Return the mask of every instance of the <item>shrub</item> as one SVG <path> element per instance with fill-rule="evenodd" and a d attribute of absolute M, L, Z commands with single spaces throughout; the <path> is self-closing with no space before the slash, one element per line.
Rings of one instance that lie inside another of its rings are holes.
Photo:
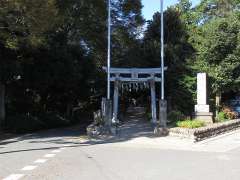
<path fill-rule="evenodd" d="M 200 120 L 185 120 L 183 121 L 178 121 L 177 124 L 178 127 L 187 128 L 192 129 L 201 127 L 205 126 L 205 122 L 204 122 Z"/>
<path fill-rule="evenodd" d="M 59 114 L 52 112 L 47 112 L 41 115 L 40 116 L 41 121 L 44 123 L 47 128 L 53 128 L 66 126 L 70 124 L 70 121 L 64 117 Z"/>
<path fill-rule="evenodd" d="M 46 128 L 46 125 L 37 117 L 33 116 L 30 114 L 17 114 L 17 115 L 9 117 L 7 117 L 6 122 L 6 129 L 12 132 L 17 133 L 22 133 L 31 132 L 42 129 Z"/>
<path fill-rule="evenodd" d="M 69 124 L 69 121 L 63 117 L 59 115 L 52 112 L 48 112 L 50 113 L 46 113 L 36 116 L 38 115 L 33 115 L 29 113 L 25 114 L 17 114 L 13 116 L 7 117 L 5 126 L 8 131 L 18 133 L 22 133 L 33 132 L 39 130 L 65 126 Z"/>
<path fill-rule="evenodd" d="M 227 117 L 226 119 L 226 115 L 225 112 L 219 112 L 217 115 L 217 119 L 216 117 L 217 122 L 222 122 L 226 121 Z"/>
<path fill-rule="evenodd" d="M 238 116 L 238 114 L 232 110 L 232 108 L 225 106 L 224 106 L 222 111 L 225 113 L 225 118 L 228 119 L 236 119 Z"/>
<path fill-rule="evenodd" d="M 170 111 L 172 112 L 168 113 L 168 118 L 167 116 L 168 122 L 172 124 L 173 123 L 177 123 L 175 122 L 180 121 L 186 118 L 185 117 L 185 116 L 182 112 L 178 111 Z"/>

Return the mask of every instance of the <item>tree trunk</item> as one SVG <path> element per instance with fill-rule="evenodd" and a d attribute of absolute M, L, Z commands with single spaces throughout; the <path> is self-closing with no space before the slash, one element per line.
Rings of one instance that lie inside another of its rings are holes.
<path fill-rule="evenodd" d="M 5 122 L 5 85 L 1 83 L 0 84 L 0 128 L 3 127 L 3 126 Z"/>
<path fill-rule="evenodd" d="M 221 93 L 219 90 L 216 94 L 216 105 L 215 103 L 216 107 L 216 116 L 217 116 L 220 110 L 221 98 Z"/>

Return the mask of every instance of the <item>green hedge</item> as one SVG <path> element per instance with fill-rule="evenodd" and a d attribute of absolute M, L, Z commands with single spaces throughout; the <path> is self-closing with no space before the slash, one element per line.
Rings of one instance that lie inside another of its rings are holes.
<path fill-rule="evenodd" d="M 186 120 L 182 121 L 179 121 L 176 123 L 178 127 L 187 128 L 193 129 L 195 128 L 204 127 L 205 125 L 206 124 L 202 121 L 198 120 Z"/>

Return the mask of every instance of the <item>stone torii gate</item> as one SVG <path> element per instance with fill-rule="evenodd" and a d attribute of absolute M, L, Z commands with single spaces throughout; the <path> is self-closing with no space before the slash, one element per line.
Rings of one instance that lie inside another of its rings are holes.
<path fill-rule="evenodd" d="M 157 118 L 156 97 L 156 89 L 155 85 L 157 82 L 161 82 L 161 68 L 110 68 L 110 82 L 114 82 L 114 88 L 113 105 L 113 109 L 112 122 L 110 123 L 116 122 L 118 121 L 118 117 L 119 99 L 119 90 L 121 86 L 121 83 L 139 83 L 137 84 L 144 83 L 149 83 L 151 91 L 151 106 L 152 122 L 153 124 L 157 124 Z M 102 68 L 107 72 L 107 68 L 106 67 Z M 165 66 L 165 70 L 167 69 Z"/>
<path fill-rule="evenodd" d="M 159 111 L 160 127 L 166 127 L 167 111 L 167 102 L 165 99 L 165 89 L 164 91 L 165 83 L 164 81 L 165 77 L 165 71 L 166 69 L 164 63 L 164 26 L 163 1 L 165 0 L 160 0 L 161 4 L 161 32 L 160 30 L 161 38 L 160 37 L 161 45 L 161 57 L 160 55 L 161 63 L 161 67 L 159 68 L 112 68 L 111 65 L 111 0 L 108 0 L 108 32 L 107 63 L 107 67 L 104 68 L 107 73 L 107 98 L 104 98 L 102 102 L 102 113 L 105 120 L 107 126 L 111 128 L 113 121 L 117 121 L 118 111 L 119 85 L 124 82 L 133 83 L 149 83 L 151 87 L 151 101 L 152 117 L 152 121 L 155 125 L 157 121 L 156 108 L 156 101 L 155 82 L 161 82 L 161 99 L 159 102 Z M 111 82 L 114 82 L 114 94 L 113 113 L 112 113 L 111 88 Z"/>

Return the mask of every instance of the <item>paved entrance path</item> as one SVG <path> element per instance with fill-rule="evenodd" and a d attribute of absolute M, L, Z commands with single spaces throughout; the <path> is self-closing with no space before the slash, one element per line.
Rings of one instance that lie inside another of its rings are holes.
<path fill-rule="evenodd" d="M 152 137 L 153 135 L 153 128 L 151 125 L 151 124 L 150 120 L 147 120 L 145 116 L 145 108 L 141 107 L 129 107 L 127 111 L 124 120 L 123 124 L 120 126 L 119 130 L 119 134 L 118 134 L 121 139 L 129 140 L 132 139 L 139 137 Z"/>
<path fill-rule="evenodd" d="M 74 128 L 54 130 L 33 134 L 23 136 L 3 141 L 0 141 L 0 179 L 13 180 L 21 179 L 26 180 L 70 180 L 92 180 L 96 179 L 101 180 L 153 180 L 157 179 L 170 180 L 211 180 L 215 179 L 220 180 L 240 180 L 240 131 L 236 131 L 220 137 L 195 144 L 185 139 L 180 139 L 172 137 L 157 138 L 151 135 L 151 126 L 146 122 L 135 118 L 127 122 L 122 128 L 122 134 L 118 139 L 96 141 L 83 138 L 78 128 Z M 135 125 L 138 122 L 146 123 L 144 127 Z M 124 135 L 125 131 L 129 135 Z"/>

